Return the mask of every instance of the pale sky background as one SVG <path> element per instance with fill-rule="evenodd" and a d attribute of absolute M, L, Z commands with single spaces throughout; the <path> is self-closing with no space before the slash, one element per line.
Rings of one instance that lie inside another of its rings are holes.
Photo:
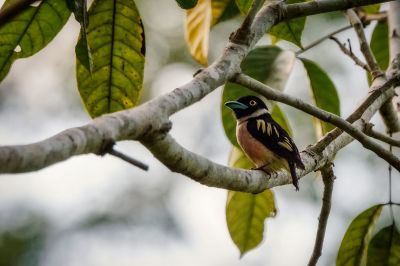
<path fill-rule="evenodd" d="M 172 173 L 137 142 L 119 142 L 116 148 L 150 165 L 150 171 L 144 172 L 110 156 L 100 157 L 93 155 L 78 156 L 39 171 L 24 174 L 0 176 L 0 233 L 25 228 L 24 233 L 29 236 L 42 228 L 47 231 L 39 248 L 39 266 L 174 265 L 278 265 L 306 265 L 313 247 L 321 201 L 322 184 L 320 177 L 313 173 L 300 181 L 301 191 L 297 194 L 291 185 L 274 188 L 278 210 L 277 217 L 266 222 L 265 240 L 259 247 L 239 259 L 239 253 L 229 236 L 225 220 L 226 191 L 201 185 L 181 175 Z M 87 124 L 90 120 L 80 100 L 76 85 L 74 48 L 80 26 L 71 18 L 65 27 L 47 47 L 32 57 L 16 61 L 0 86 L 0 145 L 24 144 L 41 140 L 68 128 Z M 332 205 L 323 254 L 318 265 L 333 265 L 340 242 L 348 225 L 355 216 L 370 206 L 387 201 L 387 164 L 357 143 L 352 143 L 336 156 L 335 169 L 336 177 Z M 183 29 L 184 13 L 173 1 L 136 1 L 145 25 L 147 52 L 143 102 L 167 92 L 189 81 L 192 75 L 199 67 L 189 56 L 184 41 Z M 199 102 L 173 116 L 172 135 L 187 148 L 219 163 L 226 164 L 231 145 L 224 134 L 219 113 L 222 89 L 219 88 Z M 363 98 L 367 90 L 367 83 L 364 72 L 340 52 L 334 43 L 329 40 L 303 56 L 316 61 L 330 74 L 340 94 L 342 115 L 347 116 Z M 338 15 L 313 17 L 307 22 L 303 38 L 303 45 L 346 24 L 346 20 Z M 291 123 L 296 143 L 302 149 L 313 142 L 311 118 L 289 107 L 282 106 Z M 216 26 L 211 35 L 211 62 L 220 54 L 230 34 L 239 24 L 240 19 Z M 297 62 L 287 84 L 285 92 L 309 101 L 308 82 L 301 65 Z M 355 51 L 358 47 L 353 30 L 337 35 L 343 41 L 350 37 Z M 400 189 L 399 174 L 393 171 L 394 191 Z M 373 122 L 382 130 L 381 120 L 377 115 Z M 282 42 L 279 46 L 297 49 Z M 261 43 L 269 43 L 267 38 Z"/>

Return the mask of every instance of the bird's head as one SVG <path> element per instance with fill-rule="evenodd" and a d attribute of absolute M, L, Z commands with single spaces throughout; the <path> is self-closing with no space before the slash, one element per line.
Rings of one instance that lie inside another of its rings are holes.
<path fill-rule="evenodd" d="M 233 110 L 237 119 L 240 119 L 257 113 L 261 114 L 269 112 L 268 111 L 268 109 L 265 103 L 259 98 L 255 96 L 244 96 L 235 101 L 230 101 L 225 103 L 226 106 Z"/>

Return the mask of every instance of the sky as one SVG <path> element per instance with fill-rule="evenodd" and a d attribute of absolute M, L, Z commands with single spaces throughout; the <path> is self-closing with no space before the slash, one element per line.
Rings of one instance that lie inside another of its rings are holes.
<path fill-rule="evenodd" d="M 322 183 L 318 173 L 311 173 L 300 181 L 301 191 L 296 193 L 291 185 L 274 188 L 278 210 L 277 218 L 267 220 L 263 244 L 240 259 L 238 250 L 230 239 L 225 220 L 226 191 L 201 185 L 181 175 L 171 172 L 159 162 L 138 141 L 117 142 L 118 149 L 150 165 L 150 170 L 145 172 L 111 156 L 81 155 L 32 173 L 0 175 L 0 232 L 23 232 L 24 237 L 40 235 L 40 239 L 33 242 L 38 251 L 38 266 L 163 265 L 303 265 L 307 263 L 313 247 L 321 201 Z M 79 26 L 71 17 L 65 27 L 47 47 L 32 57 L 15 61 L 7 77 L 0 84 L 0 145 L 26 144 L 44 139 L 68 128 L 83 125 L 91 121 L 80 99 L 75 78 L 75 63 L 74 48 L 79 31 Z M 354 142 L 337 154 L 334 168 L 336 176 L 332 205 L 324 249 L 319 265 L 333 265 L 340 242 L 348 225 L 355 216 L 372 205 L 387 201 L 387 164 Z M 168 92 L 189 81 L 199 66 L 190 57 L 184 42 L 183 27 L 184 13 L 173 0 L 165 1 L 137 1 L 145 26 L 147 48 L 143 102 Z M 231 146 L 223 131 L 220 115 L 221 87 L 197 103 L 172 116 L 173 127 L 171 133 L 183 146 L 216 162 L 226 165 Z M 333 42 L 327 41 L 302 56 L 317 61 L 331 76 L 337 88 L 341 101 L 342 116 L 348 115 L 363 98 L 367 90 L 367 83 L 364 72 L 340 52 Z M 307 22 L 303 38 L 305 44 L 346 24 L 346 20 L 338 15 L 312 16 Z M 301 150 L 314 141 L 311 118 L 292 108 L 281 105 L 294 129 L 294 139 Z M 285 92 L 310 102 L 308 82 L 301 65 L 297 62 L 285 88 Z M 210 62 L 220 54 L 230 34 L 240 23 L 239 19 L 215 27 L 211 34 Z M 337 36 L 344 41 L 349 38 L 358 49 L 354 33 L 350 30 Z M 397 191 L 400 185 L 398 172 L 393 173 L 393 189 Z M 378 129 L 383 130 L 381 119 L 376 115 L 373 120 Z M 296 47 L 280 42 L 279 46 L 296 51 Z M 260 43 L 271 43 L 267 36 Z M 384 218 L 379 227 L 388 223 Z"/>

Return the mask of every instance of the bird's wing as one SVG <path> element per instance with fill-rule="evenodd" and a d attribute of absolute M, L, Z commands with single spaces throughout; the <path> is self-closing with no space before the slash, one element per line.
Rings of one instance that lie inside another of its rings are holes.
<path fill-rule="evenodd" d="M 301 161 L 299 153 L 297 148 L 293 141 L 288 134 L 279 124 L 274 121 L 270 115 L 266 114 L 261 116 L 249 119 L 247 124 L 247 128 L 252 137 L 256 139 L 260 142 L 270 150 L 276 154 L 284 158 L 290 162 L 296 163 L 300 167 L 303 165 Z"/>

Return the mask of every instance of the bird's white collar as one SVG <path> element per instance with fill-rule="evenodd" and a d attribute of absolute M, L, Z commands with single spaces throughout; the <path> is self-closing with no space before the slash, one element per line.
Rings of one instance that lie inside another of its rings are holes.
<path fill-rule="evenodd" d="M 239 124 L 243 122 L 248 120 L 248 119 L 257 117 L 261 115 L 269 113 L 270 112 L 266 109 L 261 109 L 247 116 L 241 118 L 237 120 L 238 125 Z"/>

